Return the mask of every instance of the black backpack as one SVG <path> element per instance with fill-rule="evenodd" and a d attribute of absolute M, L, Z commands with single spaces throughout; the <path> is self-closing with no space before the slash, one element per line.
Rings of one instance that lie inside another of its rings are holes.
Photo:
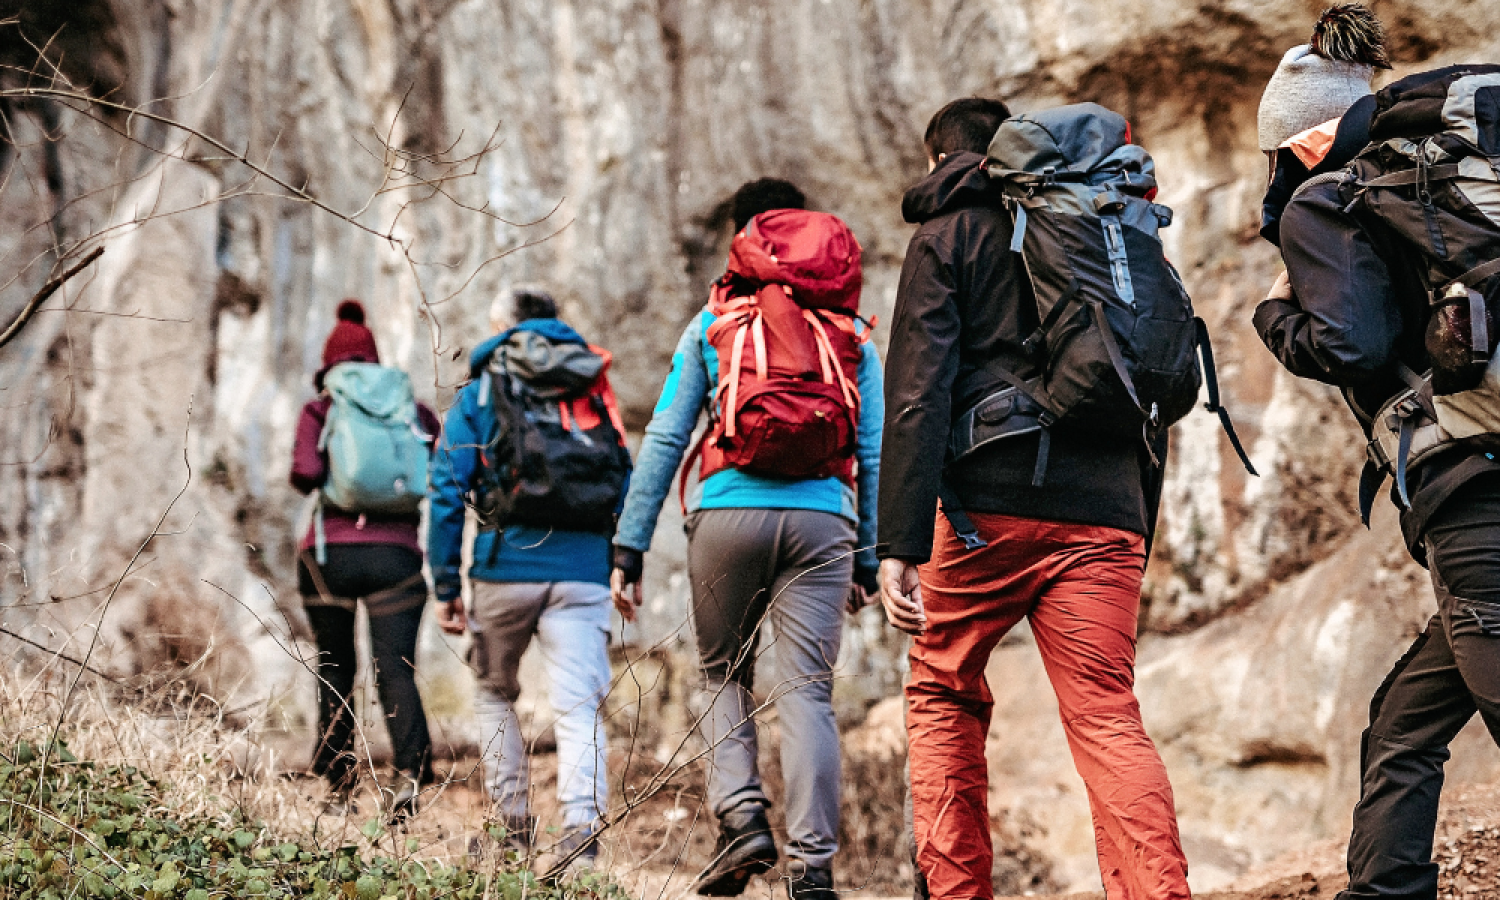
<path fill-rule="evenodd" d="M 1427 326 L 1427 349 L 1432 359 L 1435 394 L 1444 395 L 1470 390 L 1479 384 L 1496 345 L 1495 312 L 1500 299 L 1500 65 L 1459 65 L 1401 79 L 1377 93 L 1368 146 L 1344 171 L 1355 195 L 1349 209 L 1363 225 L 1390 233 L 1420 258 L 1433 314 Z"/>
<path fill-rule="evenodd" d="M 1403 78 L 1377 92 L 1368 145 L 1345 169 L 1313 180 L 1338 182 L 1348 210 L 1366 231 L 1382 236 L 1415 261 L 1429 300 L 1424 345 L 1432 368 L 1422 375 L 1402 368 L 1408 388 L 1389 399 L 1373 417 L 1367 465 L 1361 480 L 1361 512 L 1365 520 L 1385 474 L 1395 475 L 1398 502 L 1409 508 L 1405 473 L 1412 466 L 1464 440 L 1478 449 L 1500 448 L 1500 363 L 1496 357 L 1500 320 L 1500 64 L 1455 65 Z"/>
<path fill-rule="evenodd" d="M 484 448 L 480 470 L 468 504 L 476 511 L 481 530 L 497 530 L 513 523 L 572 531 L 612 533 L 616 513 L 631 470 L 630 456 L 603 388 L 604 358 L 583 344 L 554 342 L 534 332 L 518 331 L 496 350 L 484 372 L 480 404 L 493 411 L 498 425 L 494 441 Z M 573 412 L 580 400 L 594 412 L 595 424 L 584 426 Z"/>
<path fill-rule="evenodd" d="M 997 439 L 1041 432 L 1033 485 L 1044 483 L 1051 426 L 1061 421 L 1111 437 L 1142 439 L 1154 462 L 1155 436 L 1190 412 L 1206 379 L 1209 411 L 1216 413 L 1247 470 L 1256 474 L 1219 399 L 1206 325 L 1194 315 L 1190 299 L 1174 267 L 1166 260 L 1157 230 L 1171 223 L 1171 209 L 1151 201 L 1155 194 L 1154 164 L 1143 148 L 1130 143 L 1129 125 L 1121 116 L 1093 103 L 1081 103 L 1013 117 L 1002 124 L 990 144 L 986 167 L 1014 220 L 1012 251 L 1022 258 L 1035 298 L 1040 327 L 1023 342 L 1032 366 L 1014 373 L 995 363 L 985 367 L 1008 384 L 959 417 L 950 442 L 950 463 Z"/>

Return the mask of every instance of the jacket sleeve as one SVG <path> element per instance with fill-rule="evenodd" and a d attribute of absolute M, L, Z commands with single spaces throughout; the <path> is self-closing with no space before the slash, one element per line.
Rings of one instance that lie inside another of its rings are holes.
<path fill-rule="evenodd" d="M 460 392 L 443 425 L 430 468 L 429 503 L 429 519 L 427 535 L 428 560 L 437 599 L 447 602 L 458 596 L 461 590 L 462 550 L 465 515 L 464 497 L 479 466 L 482 438 L 469 411 L 475 390 L 471 384 Z"/>
<path fill-rule="evenodd" d="M 938 492 L 951 422 L 952 389 L 958 369 L 960 325 L 955 268 L 938 253 L 931 237 L 919 231 L 908 250 L 900 278 L 886 369 L 884 431 L 879 486 L 879 557 L 922 562 L 930 558 Z"/>
<path fill-rule="evenodd" d="M 1268 299 L 1259 306 L 1253 319 L 1257 331 L 1272 354 L 1293 374 L 1340 386 L 1355 386 L 1379 376 L 1391 363 L 1402 325 L 1387 267 L 1356 220 L 1344 212 L 1335 184 L 1319 185 L 1298 196 L 1287 206 L 1280 225 L 1282 249 L 1295 300 Z"/>
<path fill-rule="evenodd" d="M 858 384 L 861 400 L 856 457 L 858 465 L 857 483 L 858 515 L 857 545 L 860 549 L 856 556 L 857 565 L 872 568 L 878 564 L 873 545 L 877 539 L 877 508 L 879 488 L 881 449 L 885 402 L 881 361 L 873 343 L 865 343 L 858 373 Z"/>
<path fill-rule="evenodd" d="M 707 368 L 703 357 L 701 314 L 696 314 L 682 335 L 673 357 L 672 365 L 640 447 L 614 541 L 616 545 L 644 552 L 649 549 L 661 508 L 670 492 L 673 478 L 680 466 L 704 406 L 709 388 Z"/>
<path fill-rule="evenodd" d="M 298 422 L 294 443 L 292 468 L 290 474 L 290 484 L 302 494 L 309 494 L 322 486 L 327 478 L 327 455 L 318 446 L 326 419 L 326 407 L 316 399 L 304 405 Z"/>

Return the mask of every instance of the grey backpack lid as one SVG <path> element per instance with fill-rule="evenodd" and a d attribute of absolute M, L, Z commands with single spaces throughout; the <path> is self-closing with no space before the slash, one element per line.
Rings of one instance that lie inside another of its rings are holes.
<path fill-rule="evenodd" d="M 584 344 L 552 341 L 540 334 L 530 331 L 517 331 L 510 336 L 493 361 L 505 367 L 509 373 L 525 383 L 535 393 L 548 399 L 579 395 L 592 384 L 603 370 L 605 359 Z"/>
<path fill-rule="evenodd" d="M 1010 118 L 999 127 L 988 148 L 989 168 L 992 175 L 999 176 L 1009 172 L 1041 173 L 1049 168 L 1058 173 L 1087 174 L 1128 143 L 1129 125 L 1122 116 L 1095 103 L 1079 103 L 1028 113 Z"/>

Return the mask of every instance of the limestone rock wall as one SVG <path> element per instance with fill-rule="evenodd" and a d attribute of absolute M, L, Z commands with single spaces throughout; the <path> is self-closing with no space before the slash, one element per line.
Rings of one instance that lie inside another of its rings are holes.
<path fill-rule="evenodd" d="M 1182 2 L 1067 0 L 797 0 L 773 4 L 695 0 L 44 0 L 15 4 L 32 39 L 57 33 L 63 72 L 88 91 L 213 134 L 264 169 L 257 175 L 160 120 L 15 103 L 0 192 L 0 313 L 13 311 L 47 278 L 57 244 L 99 232 L 107 255 L 0 352 L 0 552 L 5 623 L 46 644 L 87 642 L 90 618 L 193 469 L 192 482 L 124 585 L 101 634 L 108 659 L 127 671 L 212 649 L 237 663 L 211 675 L 304 717 L 310 681 L 284 651 L 298 635 L 292 576 L 299 499 L 285 483 L 293 427 L 339 298 L 364 300 L 385 359 L 414 373 L 422 399 L 446 406 L 484 329 L 489 298 L 506 283 L 541 280 L 555 286 L 569 320 L 617 354 L 616 385 L 633 429 L 646 423 L 678 333 L 719 268 L 727 238 L 725 199 L 740 182 L 768 174 L 797 180 L 816 205 L 845 217 L 866 248 L 866 310 L 888 319 L 907 235 L 899 197 L 924 170 L 919 140 L 928 115 L 952 96 L 998 93 L 1019 109 L 1092 98 L 1124 112 L 1159 163 L 1163 201 L 1178 211 L 1168 247 L 1214 332 L 1226 399 L 1264 477 L 1246 478 L 1211 416 L 1196 413 L 1176 429 L 1160 535 L 1148 574 L 1140 691 L 1148 719 L 1172 767 L 1200 887 L 1306 837 L 1338 832 L 1355 788 L 1351 761 L 1363 702 L 1422 617 L 1429 595 L 1387 523 L 1364 535 L 1351 509 L 1358 437 L 1333 392 L 1283 375 L 1252 335 L 1249 312 L 1275 273 L 1275 254 L 1254 236 L 1265 164 L 1254 143 L 1255 102 L 1283 49 L 1304 39 L 1319 4 L 1299 0 Z M 996 804 L 1037 821 L 1038 846 L 1077 885 L 1091 878 L 1081 797 L 1069 771 L 1033 654 L 1020 637 L 990 668 L 1005 714 L 996 716 Z M 1500 12 L 1481 0 L 1379 0 L 1401 69 L 1497 55 Z M 647 621 L 621 635 L 629 646 L 687 647 L 680 519 L 668 509 L 649 563 Z M 899 685 L 901 643 L 867 611 L 846 638 L 840 706 L 852 717 Z M 463 673 L 450 646 L 433 636 L 422 650 L 450 716 L 463 720 Z M 1494 775 L 1498 761 L 1475 747 L 1459 777 Z M 0 42 L 0 58 L 22 61 L 30 49 L 13 28 Z M 342 217 L 288 195 L 287 185 L 303 189 Z"/>

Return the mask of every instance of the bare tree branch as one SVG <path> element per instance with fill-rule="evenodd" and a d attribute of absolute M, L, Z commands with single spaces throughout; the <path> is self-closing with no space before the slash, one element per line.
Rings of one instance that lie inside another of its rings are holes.
<path fill-rule="evenodd" d="M 51 279 L 37 291 L 0 336 L 0 348 L 16 337 L 42 304 L 66 282 L 81 272 L 99 258 L 104 252 L 104 247 L 97 247 L 82 260 L 59 275 Z"/>

